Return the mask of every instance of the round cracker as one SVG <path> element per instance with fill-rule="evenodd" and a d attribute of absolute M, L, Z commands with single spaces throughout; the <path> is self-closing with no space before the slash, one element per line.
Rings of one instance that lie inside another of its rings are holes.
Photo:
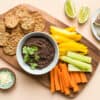
<path fill-rule="evenodd" d="M 6 46 L 7 45 L 6 42 L 7 42 L 10 35 L 8 34 L 10 33 L 4 32 L 0 32 L 0 46 Z"/>
<path fill-rule="evenodd" d="M 5 15 L 4 20 L 5 18 L 5 23 L 6 27 L 10 28 L 14 28 L 18 25 L 19 21 L 19 18 L 15 15 L 12 13 L 7 13 L 9 14 Z"/>
<path fill-rule="evenodd" d="M 3 48 L 4 53 L 11 56 L 16 54 L 16 51 L 17 45 L 19 41 L 19 40 L 24 36 L 20 33 L 15 32 L 11 34 L 7 42 L 7 45 L 4 47 Z"/>
<path fill-rule="evenodd" d="M 19 17 L 20 18 L 22 18 L 26 16 L 29 16 L 29 10 L 24 6 L 19 6 L 21 7 L 17 7 L 15 10 L 15 15 Z"/>
<path fill-rule="evenodd" d="M 12 45 L 8 45 L 4 47 L 3 48 L 4 53 L 11 56 L 16 54 L 16 46 Z"/>
<path fill-rule="evenodd" d="M 32 13 L 32 15 L 35 20 L 34 31 L 43 31 L 46 25 L 46 23 L 42 16 L 39 12 L 35 11 Z"/>
<path fill-rule="evenodd" d="M 45 27 L 45 24 L 43 23 L 39 23 L 41 24 L 35 24 L 34 31 L 39 32 L 43 31 Z"/>
<path fill-rule="evenodd" d="M 24 17 L 21 21 L 21 28 L 26 31 L 33 30 L 34 28 L 35 21 L 33 17 L 31 16 L 26 16 L 28 17 Z"/>
<path fill-rule="evenodd" d="M 18 26 L 13 29 L 12 29 L 11 33 L 22 33 L 20 34 L 24 35 L 24 33 L 21 27 L 20 26 L 19 24 Z"/>
<path fill-rule="evenodd" d="M 0 32 L 5 32 L 6 31 L 5 22 L 4 24 L 4 19 L 2 18 L 0 18 Z"/>

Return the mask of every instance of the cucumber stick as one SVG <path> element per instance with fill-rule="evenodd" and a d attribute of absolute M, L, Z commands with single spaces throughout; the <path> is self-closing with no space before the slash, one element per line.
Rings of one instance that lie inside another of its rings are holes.
<path fill-rule="evenodd" d="M 91 69 L 92 72 L 92 68 L 91 64 L 87 64 L 87 63 L 76 60 L 69 57 L 63 56 L 62 55 L 60 59 L 65 62 L 66 62 L 75 66 L 81 70 L 84 70 L 89 71 Z"/>
<path fill-rule="evenodd" d="M 68 65 L 68 71 L 75 71 L 76 73 L 76 71 L 80 72 L 82 70 L 80 69 L 79 68 L 74 66 L 75 65 L 69 64 Z"/>
<path fill-rule="evenodd" d="M 82 55 L 82 54 L 77 53 L 73 52 L 68 52 L 67 55 L 69 57 L 83 62 L 90 63 L 91 63 L 92 59 L 91 57 Z"/>
<path fill-rule="evenodd" d="M 68 64 L 68 71 L 75 72 L 91 72 L 93 70 L 91 69 L 87 70 L 89 71 L 85 70 L 82 70 L 75 66 L 71 64 Z M 91 68 L 92 68 L 92 67 L 91 66 Z"/>

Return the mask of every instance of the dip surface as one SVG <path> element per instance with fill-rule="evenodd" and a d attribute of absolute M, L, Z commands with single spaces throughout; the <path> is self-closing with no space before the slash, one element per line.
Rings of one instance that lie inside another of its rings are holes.
<path fill-rule="evenodd" d="M 49 65 L 52 61 L 54 57 L 55 50 L 53 46 L 49 40 L 41 36 L 42 37 L 37 36 L 36 37 L 32 37 L 26 40 L 25 45 L 24 43 L 23 48 L 25 46 L 30 47 L 34 46 L 38 48 L 38 49 L 35 53 L 31 55 L 31 59 L 34 59 L 32 58 L 34 55 L 38 55 L 36 56 L 40 59 L 36 60 L 33 60 L 31 63 L 33 63 L 37 64 L 36 68 L 40 68 L 40 69 L 45 67 Z M 30 64 L 30 62 L 29 60 L 28 62 L 26 62 L 29 66 Z M 24 58 L 24 53 L 23 56 Z"/>

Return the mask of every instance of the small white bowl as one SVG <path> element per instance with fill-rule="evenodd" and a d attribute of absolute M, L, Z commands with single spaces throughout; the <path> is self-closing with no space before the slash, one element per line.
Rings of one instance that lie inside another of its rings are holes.
<path fill-rule="evenodd" d="M 98 27 L 94 25 L 94 23 L 98 14 L 100 14 L 100 7 L 99 10 L 98 8 L 92 16 L 91 19 L 91 29 L 93 34 L 98 41 L 100 41 L 100 37 L 98 33 L 97 34 L 97 29 L 100 33 L 100 26 L 98 29 Z"/>
<path fill-rule="evenodd" d="M 29 33 L 22 38 L 19 42 L 17 47 L 16 54 L 17 60 L 21 68 L 26 72 L 33 75 L 40 75 L 45 74 L 52 70 L 55 66 L 57 63 L 59 59 L 59 53 L 58 46 L 56 42 L 54 40 L 48 33 L 40 32 L 33 32 Z M 22 47 L 28 38 L 30 38 L 34 36 L 40 36 L 46 38 L 50 41 L 53 46 L 55 50 L 55 54 L 53 59 L 51 63 L 47 66 L 45 68 L 39 69 L 35 68 L 37 69 L 32 70 L 29 65 L 24 62 L 23 60 L 22 51 Z"/>

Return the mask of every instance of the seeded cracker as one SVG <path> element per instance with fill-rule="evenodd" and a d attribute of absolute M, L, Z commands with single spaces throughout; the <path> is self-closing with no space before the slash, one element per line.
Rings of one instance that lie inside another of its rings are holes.
<path fill-rule="evenodd" d="M 18 25 L 19 21 L 19 18 L 15 15 L 12 13 L 7 13 L 9 14 L 5 15 L 5 23 L 6 27 L 10 28 L 14 28 Z"/>
<path fill-rule="evenodd" d="M 23 36 L 21 33 L 15 33 L 17 32 L 13 33 L 12 33 L 9 38 L 7 42 L 7 46 L 4 47 L 3 50 L 5 54 L 10 55 L 15 55 L 16 53 L 16 48 L 19 41 Z"/>
<path fill-rule="evenodd" d="M 19 24 L 18 26 L 12 29 L 11 33 L 22 33 L 20 34 L 24 35 L 24 33 L 21 27 L 20 26 Z"/>
<path fill-rule="evenodd" d="M 29 16 L 24 17 L 21 21 L 21 28 L 26 31 L 29 31 L 34 29 L 35 20 L 34 19 L 31 15 Z"/>
<path fill-rule="evenodd" d="M 35 31 L 43 31 L 45 27 L 45 21 L 42 16 L 39 12 L 36 11 L 32 13 L 32 15 L 35 20 L 34 32 Z"/>
<path fill-rule="evenodd" d="M 15 15 L 20 18 L 22 18 L 26 16 L 29 16 L 29 11 L 26 7 L 22 6 L 21 7 L 17 7 L 15 10 Z"/>
<path fill-rule="evenodd" d="M 2 17 L 0 20 L 0 32 L 5 32 L 6 30 L 4 20 Z"/>
<path fill-rule="evenodd" d="M 6 46 L 6 42 L 7 42 L 10 35 L 8 34 L 10 33 L 4 32 L 0 32 L 0 46 Z"/>

